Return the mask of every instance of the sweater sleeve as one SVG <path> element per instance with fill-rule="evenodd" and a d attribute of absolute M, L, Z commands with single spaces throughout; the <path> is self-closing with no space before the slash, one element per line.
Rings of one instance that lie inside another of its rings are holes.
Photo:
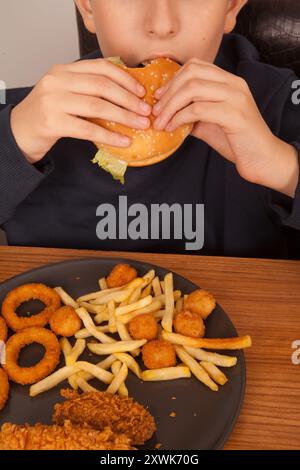
<path fill-rule="evenodd" d="M 17 144 L 13 135 L 10 124 L 10 115 L 13 105 L 8 105 L 0 110 L 0 225 L 7 221 L 14 213 L 17 207 L 48 175 L 53 169 L 54 165 L 51 159 L 47 156 L 40 162 L 34 165 L 30 164 L 26 159 Z"/>
<path fill-rule="evenodd" d="M 282 224 L 293 229 L 300 231 L 300 179 L 299 177 L 294 199 L 290 198 L 275 191 L 269 191 L 269 205 L 271 209 L 275 212 L 280 219 Z M 300 167 L 300 137 L 298 142 L 290 142 L 296 149 L 298 153 L 298 157 L 299 169 Z M 300 232 L 299 234 L 299 241 L 300 239 Z"/>
<path fill-rule="evenodd" d="M 295 98 L 293 84 L 297 82 L 297 77 L 291 72 L 287 79 L 273 98 L 269 106 L 269 112 L 276 120 L 280 115 L 280 121 L 276 128 L 274 133 L 282 140 L 295 147 L 298 153 L 298 160 L 300 168 L 300 105 Z M 294 199 L 273 190 L 267 190 L 267 203 L 271 211 L 279 218 L 279 222 L 285 226 L 300 231 L 300 179 L 299 177 Z M 300 237 L 300 233 L 297 235 Z"/>

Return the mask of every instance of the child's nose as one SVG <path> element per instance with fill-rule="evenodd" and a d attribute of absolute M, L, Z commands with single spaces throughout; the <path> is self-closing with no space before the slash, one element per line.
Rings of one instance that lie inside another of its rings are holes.
<path fill-rule="evenodd" d="M 151 0 L 151 7 L 149 8 L 148 19 L 146 22 L 147 33 L 152 36 L 156 36 L 160 38 L 173 37 L 176 33 L 178 29 L 178 22 L 175 14 L 172 8 L 172 1 L 168 0 Z"/>

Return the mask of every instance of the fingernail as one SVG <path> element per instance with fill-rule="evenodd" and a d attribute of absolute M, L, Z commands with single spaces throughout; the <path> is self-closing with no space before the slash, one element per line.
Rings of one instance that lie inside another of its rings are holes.
<path fill-rule="evenodd" d="M 140 107 L 142 111 L 147 112 L 147 113 L 151 111 L 151 106 L 147 103 L 143 101 L 140 102 Z"/>
<path fill-rule="evenodd" d="M 139 94 L 145 94 L 145 89 L 142 85 L 138 84 L 137 86 L 137 90 Z"/>
<path fill-rule="evenodd" d="M 159 117 L 155 120 L 154 125 L 154 126 L 156 129 L 160 129 L 161 127 L 162 121 L 161 117 Z"/>
<path fill-rule="evenodd" d="M 149 119 L 141 117 L 138 117 L 136 121 L 138 125 L 144 128 L 144 127 L 148 127 L 150 123 Z"/>
<path fill-rule="evenodd" d="M 128 137 L 124 136 L 120 136 L 120 143 L 124 145 L 128 145 L 131 144 L 131 139 Z"/>
<path fill-rule="evenodd" d="M 154 96 L 159 97 L 162 93 L 165 87 L 164 86 L 156 90 L 155 94 L 154 95 Z"/>
<path fill-rule="evenodd" d="M 158 102 L 158 104 L 157 102 L 153 108 L 153 112 L 154 114 L 158 114 L 160 111 L 162 107 L 162 106 L 161 102 Z"/>

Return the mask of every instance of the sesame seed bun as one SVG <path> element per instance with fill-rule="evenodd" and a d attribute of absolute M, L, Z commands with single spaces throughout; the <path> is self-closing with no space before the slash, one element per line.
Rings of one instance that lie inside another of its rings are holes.
<path fill-rule="evenodd" d="M 112 155 L 117 158 L 126 161 L 129 166 L 145 166 L 154 164 L 165 159 L 176 151 L 191 132 L 193 125 L 189 124 L 184 125 L 172 132 L 160 131 L 153 129 L 152 124 L 156 118 L 152 113 L 149 117 L 152 125 L 146 130 L 133 129 L 118 123 L 111 122 L 101 119 L 95 118 L 90 120 L 108 130 L 126 135 L 132 139 L 132 143 L 130 147 L 122 148 L 110 146 L 94 142 L 98 149 L 105 149 Z M 115 64 L 122 68 L 137 79 L 146 88 L 146 94 L 143 100 L 153 106 L 157 101 L 154 96 L 155 91 L 172 79 L 175 74 L 181 67 L 178 63 L 168 58 L 158 58 L 152 60 L 142 68 L 130 68 L 122 64 Z"/>

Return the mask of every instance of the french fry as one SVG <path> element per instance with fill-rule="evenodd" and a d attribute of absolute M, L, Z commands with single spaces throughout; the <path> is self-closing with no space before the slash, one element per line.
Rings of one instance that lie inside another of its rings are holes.
<path fill-rule="evenodd" d="M 114 287 L 116 288 L 112 288 L 89 293 L 79 297 L 75 300 L 79 303 L 84 301 L 88 301 L 93 300 L 99 297 L 103 297 L 110 293 L 119 291 L 123 288 L 119 287 Z"/>
<path fill-rule="evenodd" d="M 116 324 L 117 331 L 121 340 L 124 341 L 131 341 L 132 339 L 132 338 L 129 333 L 125 324 L 124 324 L 119 321 L 117 321 Z M 137 349 L 131 352 L 131 354 L 135 356 L 138 356 L 140 353 L 140 349 Z"/>
<path fill-rule="evenodd" d="M 224 385 L 228 380 L 225 374 L 215 365 L 209 362 L 203 361 L 201 361 L 200 364 L 206 371 L 211 378 L 218 384 L 220 385 Z"/>
<path fill-rule="evenodd" d="M 116 322 L 117 331 L 121 340 L 124 341 L 131 341 L 132 339 L 125 325 L 119 321 Z"/>
<path fill-rule="evenodd" d="M 72 347 L 70 341 L 66 338 L 60 338 L 59 342 L 62 352 L 64 356 L 66 365 L 67 365 L 68 357 L 70 355 L 72 351 Z M 69 383 L 74 390 L 76 390 L 77 386 L 76 377 L 75 379 L 76 373 L 68 378 Z M 74 363 L 68 365 L 73 365 L 75 362 L 71 361 Z"/>
<path fill-rule="evenodd" d="M 128 298 L 119 304 L 119 308 L 120 307 L 136 302 L 140 297 L 142 288 L 139 286 L 135 288 L 134 289 Z M 141 281 L 143 280 L 141 279 L 140 279 Z"/>
<path fill-rule="evenodd" d="M 165 305 L 165 295 L 163 294 L 161 295 L 153 298 L 152 302 L 147 306 L 143 308 L 139 309 L 127 314 L 122 314 L 119 319 L 122 323 L 126 324 L 130 322 L 132 319 L 141 314 L 152 313 L 157 312 L 159 309 L 161 312 L 165 312 L 165 310 L 161 310 L 163 306 Z M 181 292 L 175 289 L 174 294 L 174 300 L 178 300 L 181 296 Z M 160 318 L 160 315 L 157 317 Z"/>
<path fill-rule="evenodd" d="M 223 355 L 216 353 L 208 352 L 200 348 L 193 348 L 185 346 L 184 347 L 189 354 L 196 359 L 200 361 L 204 361 L 212 363 L 216 365 L 216 366 L 227 367 L 231 367 L 235 366 L 237 362 L 237 358 L 235 357 Z"/>
<path fill-rule="evenodd" d="M 152 283 L 149 283 L 142 291 L 140 297 L 140 298 L 144 298 L 151 294 L 152 287 Z"/>
<path fill-rule="evenodd" d="M 138 277 L 134 279 L 133 280 L 126 284 L 121 288 L 126 289 L 131 289 L 135 290 L 136 288 L 141 287 L 141 289 L 144 283 L 144 279 Z"/>
<path fill-rule="evenodd" d="M 154 293 L 154 297 L 156 297 L 162 295 L 162 291 L 160 283 L 158 276 L 157 276 L 153 279 L 152 284 L 153 291 Z"/>
<path fill-rule="evenodd" d="M 88 373 L 92 375 L 96 378 L 102 382 L 106 384 L 110 384 L 114 378 L 112 373 L 111 373 L 106 370 L 102 369 L 95 365 L 85 361 L 79 361 L 75 364 L 79 369 Z"/>
<path fill-rule="evenodd" d="M 132 319 L 139 315 L 148 313 L 152 313 L 156 312 L 161 309 L 163 303 L 159 300 L 153 300 L 149 305 L 143 308 L 139 309 L 136 310 L 130 313 L 120 315 L 118 319 L 120 321 L 125 324 L 129 323 Z"/>
<path fill-rule="evenodd" d="M 122 364 L 120 361 L 115 361 L 112 365 L 111 369 L 115 377 L 117 377 L 120 371 Z M 128 397 L 129 395 L 128 390 L 125 384 L 125 382 L 122 382 L 118 390 L 118 394 L 121 396 L 123 396 Z"/>
<path fill-rule="evenodd" d="M 75 364 L 78 358 L 82 354 L 85 349 L 86 345 L 86 341 L 83 339 L 77 339 L 77 340 L 74 346 L 69 354 L 67 355 L 66 360 L 66 364 L 67 366 L 71 366 Z"/>
<path fill-rule="evenodd" d="M 72 347 L 70 343 L 67 338 L 63 337 L 59 340 L 59 342 L 64 356 L 65 362 L 66 363 L 67 362 L 67 358 L 70 353 L 71 353 L 72 349 Z M 68 381 L 70 385 L 73 389 L 76 389 L 77 386 L 76 375 L 75 373 L 74 375 L 69 377 L 68 380 Z"/>
<path fill-rule="evenodd" d="M 161 295 L 153 298 L 155 299 L 153 300 L 158 300 L 160 301 L 162 306 L 165 306 L 166 300 L 166 295 L 164 294 Z M 181 298 L 181 294 L 182 294 L 180 290 L 175 290 L 173 291 L 174 301 L 176 301 Z"/>
<path fill-rule="evenodd" d="M 110 355 L 98 363 L 96 365 L 101 368 L 105 370 L 109 369 L 114 361 L 116 360 L 114 355 Z"/>
<path fill-rule="evenodd" d="M 206 349 L 225 350 L 238 350 L 247 348 L 251 347 L 252 343 L 250 335 L 243 336 L 230 338 L 210 339 L 212 338 L 201 338 L 202 342 L 203 343 L 199 346 Z"/>
<path fill-rule="evenodd" d="M 106 290 L 108 289 L 106 281 L 106 279 L 107 278 L 103 277 L 99 279 L 98 282 L 100 290 Z"/>
<path fill-rule="evenodd" d="M 86 343 L 83 339 L 77 340 L 73 348 L 72 347 L 70 343 L 67 339 L 68 338 L 61 338 L 60 340 L 60 344 L 64 355 L 66 366 L 71 366 L 75 364 L 77 360 L 77 358 L 81 355 L 84 350 L 85 349 Z M 75 374 L 69 377 L 68 376 L 68 381 L 71 387 L 75 390 L 77 390 L 77 382 L 76 378 L 77 374 Z"/>
<path fill-rule="evenodd" d="M 61 348 L 62 351 L 65 359 L 66 361 L 67 356 L 71 353 L 72 349 L 72 347 L 69 341 L 66 337 L 61 337 L 59 341 Z"/>
<path fill-rule="evenodd" d="M 106 310 L 96 315 L 94 318 L 95 323 L 100 324 L 104 322 L 109 320 L 109 316 L 107 308 L 106 309 Z"/>
<path fill-rule="evenodd" d="M 183 299 L 182 297 L 176 301 L 176 306 L 175 310 L 177 314 L 181 312 L 182 312 L 183 308 Z"/>
<path fill-rule="evenodd" d="M 124 383 L 128 374 L 128 369 L 126 364 L 124 363 L 123 363 L 119 371 L 112 381 L 107 390 L 108 393 L 115 394 L 119 389 L 122 383 Z"/>
<path fill-rule="evenodd" d="M 192 358 L 182 346 L 175 346 L 176 353 L 180 360 L 186 365 L 187 365 L 196 378 L 207 386 L 213 391 L 218 391 L 218 387 L 217 385 L 210 377 L 207 373 L 194 358 Z"/>
<path fill-rule="evenodd" d="M 155 271 L 152 269 L 150 270 L 141 278 L 143 279 L 142 288 L 144 288 L 150 283 L 151 283 L 155 276 Z"/>
<path fill-rule="evenodd" d="M 131 286 L 130 289 L 132 289 L 132 292 L 129 297 L 119 304 L 119 307 L 124 307 L 124 305 L 132 304 L 132 303 L 137 301 L 138 300 L 139 300 L 142 289 L 141 287 L 140 287 L 143 282 L 144 281 L 140 278 L 136 278 L 127 285 L 129 285 L 131 284 L 138 279 L 139 279 L 140 282 L 138 283 L 137 287 Z"/>
<path fill-rule="evenodd" d="M 116 325 L 115 308 L 115 304 L 113 300 L 112 300 L 108 302 L 108 306 L 109 322 L 108 321 L 109 332 L 113 333 L 116 332 Z"/>
<path fill-rule="evenodd" d="M 163 295 L 165 292 L 165 290 L 164 281 L 160 281 L 161 288 Z"/>
<path fill-rule="evenodd" d="M 137 287 L 130 296 L 128 300 L 128 304 L 134 303 L 138 301 L 140 298 L 142 289 L 140 288 L 142 287 Z"/>
<path fill-rule="evenodd" d="M 124 353 L 115 353 L 114 355 L 117 359 L 123 363 L 125 363 L 130 370 L 139 378 L 141 378 L 141 370 L 139 365 L 136 361 L 130 354 Z"/>
<path fill-rule="evenodd" d="M 86 310 L 85 308 L 81 307 L 77 309 L 76 308 L 76 312 L 82 320 L 85 327 L 91 334 L 93 336 L 103 343 L 113 343 L 116 341 L 115 340 L 104 333 L 98 331 L 89 314 Z"/>
<path fill-rule="evenodd" d="M 29 392 L 31 398 L 38 395 L 53 388 L 61 382 L 65 380 L 69 377 L 76 373 L 79 369 L 74 365 L 72 366 L 66 366 L 58 370 L 52 374 L 42 380 L 31 386 Z"/>
<path fill-rule="evenodd" d="M 165 310 L 163 309 L 161 310 L 160 310 L 153 312 L 153 315 L 156 320 L 161 320 L 163 317 L 165 313 Z"/>
<path fill-rule="evenodd" d="M 107 311 L 107 306 L 105 305 L 95 305 L 91 304 L 88 302 L 79 302 L 79 307 L 84 307 L 90 313 L 97 315 L 103 313 Z"/>
<path fill-rule="evenodd" d="M 189 367 L 183 366 L 177 366 L 175 367 L 169 367 L 158 369 L 147 370 L 143 371 L 141 377 L 143 381 L 161 381 L 177 379 L 182 378 L 187 378 L 191 377 L 191 372 Z"/>
<path fill-rule="evenodd" d="M 163 339 L 164 339 L 174 344 L 186 346 L 194 348 L 214 349 L 219 350 L 236 350 L 246 348 L 251 346 L 251 340 L 250 336 L 245 336 L 229 338 L 214 339 L 210 338 L 195 338 L 189 337 L 175 333 L 170 333 L 163 330 Z"/>
<path fill-rule="evenodd" d="M 94 305 L 101 305 L 106 304 L 111 300 L 112 300 L 117 303 L 119 303 L 129 298 L 134 289 L 127 289 L 125 290 L 119 290 L 115 292 L 111 292 L 106 294 L 107 295 L 100 296 L 95 299 L 91 300 L 90 303 Z"/>
<path fill-rule="evenodd" d="M 61 348 L 62 351 L 65 359 L 65 363 L 67 363 L 68 357 L 71 353 L 72 349 L 72 347 L 68 339 L 64 337 L 62 337 L 59 341 Z M 74 374 L 68 378 L 68 381 L 71 387 L 76 390 L 77 388 L 77 384 L 76 375 L 78 374 Z"/>
<path fill-rule="evenodd" d="M 90 385 L 90 384 L 81 377 L 77 377 L 77 384 L 80 389 L 84 392 L 98 392 L 98 390 Z"/>
<path fill-rule="evenodd" d="M 106 370 L 110 368 L 112 364 L 116 359 L 114 355 L 113 355 L 108 356 L 108 357 L 96 364 L 96 366 L 102 369 Z M 94 377 L 92 373 L 91 375 L 89 372 L 80 371 L 76 374 L 78 378 L 79 377 L 83 378 L 85 381 L 89 381 L 90 380 Z"/>
<path fill-rule="evenodd" d="M 162 334 L 162 338 L 165 340 L 170 342 L 174 344 L 192 347 L 197 347 L 198 343 L 198 338 L 193 338 L 185 336 L 180 334 L 163 331 Z"/>
<path fill-rule="evenodd" d="M 85 328 L 82 329 L 75 333 L 75 338 L 80 339 L 85 339 L 92 336 L 92 334 Z M 100 332 L 107 333 L 109 332 L 109 328 L 108 325 L 104 325 L 106 326 L 98 326 L 97 325 L 96 330 Z"/>
<path fill-rule="evenodd" d="M 173 321 L 174 311 L 174 304 L 173 281 L 173 273 L 169 273 L 165 276 L 164 280 L 165 290 L 165 312 L 164 316 L 162 320 L 162 327 L 168 332 L 172 332 Z"/>
<path fill-rule="evenodd" d="M 112 354 L 120 352 L 129 352 L 134 350 L 144 345 L 148 340 L 135 340 L 137 341 L 131 340 L 133 341 L 118 341 L 114 343 L 110 344 L 102 344 L 88 343 L 87 346 L 90 351 L 96 354 L 101 355 Z"/>
<path fill-rule="evenodd" d="M 54 289 L 58 294 L 65 305 L 73 307 L 74 309 L 78 308 L 78 303 L 65 291 L 62 287 L 58 286 L 59 287 L 55 287 Z"/>
<path fill-rule="evenodd" d="M 148 296 L 133 303 L 122 307 L 116 307 L 115 312 L 116 316 L 127 314 L 134 311 L 145 307 L 152 303 L 152 299 L 153 299 L 151 295 L 148 295 Z"/>

